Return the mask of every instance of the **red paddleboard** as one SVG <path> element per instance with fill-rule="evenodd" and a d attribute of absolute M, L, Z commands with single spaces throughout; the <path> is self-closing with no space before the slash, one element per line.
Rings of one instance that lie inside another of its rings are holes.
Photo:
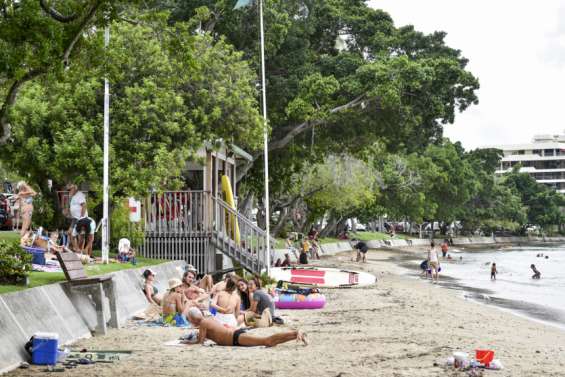
<path fill-rule="evenodd" d="M 270 272 L 270 276 L 276 280 L 288 282 L 296 284 L 309 285 L 322 287 L 364 286 L 376 283 L 376 276 L 363 272 L 351 271 L 332 268 L 314 267 L 300 267 L 279 267 L 271 268 Z"/>

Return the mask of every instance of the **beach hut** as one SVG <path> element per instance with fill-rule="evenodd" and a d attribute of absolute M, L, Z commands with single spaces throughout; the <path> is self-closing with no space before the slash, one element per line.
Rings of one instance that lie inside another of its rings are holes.
<path fill-rule="evenodd" d="M 237 163 L 251 161 L 253 157 L 239 147 L 221 142 L 208 143 L 199 150 L 195 158 L 187 164 L 183 177 L 185 185 L 184 190 L 166 191 L 153 191 L 141 202 L 141 216 L 143 220 L 144 241 L 139 253 L 144 257 L 174 260 L 184 260 L 198 268 L 202 272 L 211 272 L 230 265 L 230 259 L 236 261 L 244 268 L 252 272 L 259 272 L 266 267 L 266 234 L 249 219 L 237 211 Z"/>

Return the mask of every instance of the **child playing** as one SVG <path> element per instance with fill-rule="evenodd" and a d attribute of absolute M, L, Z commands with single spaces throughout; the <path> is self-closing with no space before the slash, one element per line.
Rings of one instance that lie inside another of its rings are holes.
<path fill-rule="evenodd" d="M 497 263 L 492 263 L 491 268 L 491 280 L 496 280 L 497 271 L 496 264 Z"/>

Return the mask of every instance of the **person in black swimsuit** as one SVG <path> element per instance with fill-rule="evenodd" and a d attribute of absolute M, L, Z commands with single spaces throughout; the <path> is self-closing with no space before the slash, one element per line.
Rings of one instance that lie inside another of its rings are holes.
<path fill-rule="evenodd" d="M 199 327 L 198 344 L 202 344 L 205 339 L 209 339 L 222 346 L 243 346 L 247 347 L 256 346 L 260 346 L 273 347 L 279 344 L 295 340 L 303 342 L 306 346 L 308 343 L 305 335 L 302 331 L 297 330 L 274 334 L 266 337 L 259 337 L 249 334 L 246 329 L 234 329 L 225 327 L 217 321 L 211 318 L 204 318 L 201 311 L 194 307 L 189 309 L 188 314 L 188 319 L 195 327 Z"/>

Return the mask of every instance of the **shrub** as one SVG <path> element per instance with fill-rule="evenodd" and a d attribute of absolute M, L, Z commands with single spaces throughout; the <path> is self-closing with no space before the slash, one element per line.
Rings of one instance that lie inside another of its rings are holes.
<path fill-rule="evenodd" d="M 32 255 L 28 253 L 20 247 L 19 242 L 15 241 L 8 241 L 0 240 L 0 282 L 7 283 L 24 283 L 31 270 Z"/>
<path fill-rule="evenodd" d="M 142 245 L 144 233 L 143 230 L 143 223 L 133 223 L 129 221 L 129 214 L 128 199 L 116 199 L 115 204 L 112 209 L 110 225 L 111 229 L 110 239 L 112 250 L 117 250 L 119 239 L 123 238 L 127 238 L 130 240 L 132 247 L 136 248 Z"/>

